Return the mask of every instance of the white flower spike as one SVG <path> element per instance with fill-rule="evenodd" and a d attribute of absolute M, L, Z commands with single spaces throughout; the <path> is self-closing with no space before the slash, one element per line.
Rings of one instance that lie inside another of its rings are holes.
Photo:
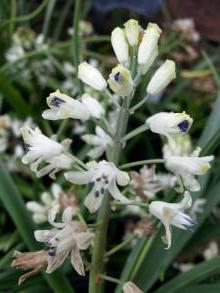
<path fill-rule="evenodd" d="M 130 71 L 126 68 L 120 65 L 118 65 L 114 68 L 113 68 L 111 73 L 109 76 L 108 83 L 113 92 L 120 96 L 129 96 L 131 93 L 134 87 L 134 83 L 132 79 Z"/>
<path fill-rule="evenodd" d="M 180 176 L 183 181 L 184 187 L 192 191 L 196 191 L 200 190 L 200 186 L 199 183 L 195 177 L 195 176 L 199 175 L 203 175 L 209 170 L 211 166 L 210 163 L 214 158 L 214 156 L 207 156 L 203 157 L 193 156 L 189 157 L 185 156 L 182 157 L 175 156 L 171 157 L 167 157 L 166 160 L 166 168 L 175 174 L 176 176 Z"/>
<path fill-rule="evenodd" d="M 80 102 L 72 98 L 67 95 L 62 93 L 58 90 L 52 93 L 51 93 L 47 99 L 47 103 L 50 108 L 50 109 L 44 111 L 42 115 L 43 119 L 54 120 L 72 118 L 76 119 L 85 120 L 89 119 L 90 115 L 90 114 L 87 107 Z"/>
<path fill-rule="evenodd" d="M 184 112 L 180 113 L 176 113 L 170 112 L 171 113 L 165 112 L 160 112 L 150 117 L 146 120 L 146 124 L 147 124 L 152 132 L 164 135 L 170 138 L 170 136 L 180 134 L 186 134 L 190 128 L 193 122 L 193 120 L 189 115 Z"/>
<path fill-rule="evenodd" d="M 83 141 L 94 146 L 94 148 L 89 151 L 87 155 L 92 158 L 95 159 L 103 155 L 103 153 L 107 150 L 109 146 L 111 146 L 113 142 L 111 137 L 107 134 L 105 133 L 103 129 L 98 126 L 96 126 L 95 131 L 96 135 L 86 134 L 81 137 Z"/>
<path fill-rule="evenodd" d="M 86 62 L 84 62 L 80 64 L 78 70 L 78 77 L 86 84 L 99 91 L 104 91 L 107 86 L 107 82 L 99 71 L 99 70 L 94 67 L 88 63 Z"/>
<path fill-rule="evenodd" d="M 65 178 L 69 181 L 75 184 L 86 184 L 93 183 L 94 185 L 92 189 L 87 196 L 85 200 L 85 205 L 89 210 L 92 213 L 96 212 L 100 206 L 103 198 L 107 190 L 111 194 L 114 199 L 122 202 L 123 203 L 128 203 L 129 201 L 124 195 L 123 196 L 116 185 L 124 186 L 128 185 L 130 180 L 129 175 L 125 172 L 120 170 L 116 167 L 114 163 L 103 160 L 98 163 L 94 162 L 90 162 L 88 165 L 88 171 L 74 171 L 65 173 Z"/>
<path fill-rule="evenodd" d="M 163 238 L 164 241 L 167 245 L 166 249 L 169 249 L 171 246 L 171 228 L 170 226 L 172 225 L 178 228 L 186 230 L 192 230 L 196 224 L 194 220 L 189 216 L 183 212 L 185 209 L 189 209 L 191 207 L 192 203 L 192 199 L 189 192 L 187 190 L 184 194 L 184 197 L 180 203 L 169 203 L 161 201 L 154 201 L 150 203 L 149 209 L 150 213 L 159 219 L 163 224 L 165 228 L 166 234 Z"/>
<path fill-rule="evenodd" d="M 171 60 L 166 60 L 161 66 L 154 74 L 149 83 L 146 90 L 148 94 L 153 95 L 155 95 L 159 93 L 168 86 L 168 85 L 172 80 L 176 78 L 175 66 L 175 62 Z"/>
<path fill-rule="evenodd" d="M 124 30 L 118 27 L 112 31 L 111 37 L 111 41 L 114 52 L 118 60 L 118 62 L 124 65 L 127 65 L 129 61 L 129 47 L 126 38 Z"/>
<path fill-rule="evenodd" d="M 158 41 L 162 32 L 158 25 L 153 23 L 149 23 L 146 30 L 145 31 L 141 42 L 139 47 L 138 54 L 138 64 L 144 66 L 144 72 L 142 73 L 146 73 L 147 71 L 151 66 L 156 58 L 158 54 Z"/>
<path fill-rule="evenodd" d="M 46 246 L 48 249 L 48 264 L 47 268 L 46 273 L 51 273 L 61 266 L 70 253 L 71 263 L 73 267 L 79 275 L 85 276 L 84 265 L 80 254 L 80 250 L 86 250 L 89 246 L 94 235 L 87 228 L 85 224 L 79 221 L 72 221 L 72 212 L 71 208 L 66 208 L 63 213 L 62 218 L 62 223 L 57 223 L 51 220 L 51 224 L 56 228 L 49 230 L 36 230 L 34 234 L 37 241 L 41 242 L 45 242 Z"/>
<path fill-rule="evenodd" d="M 125 34 L 127 39 L 130 46 L 137 46 L 139 41 L 139 37 L 140 27 L 138 21 L 134 20 L 135 19 L 130 19 L 124 24 L 125 30 Z"/>
<path fill-rule="evenodd" d="M 39 128 L 37 128 L 33 129 L 28 126 L 24 126 L 21 130 L 23 137 L 25 145 L 27 151 L 25 155 L 23 156 L 22 161 L 25 164 L 31 164 L 31 168 L 32 170 L 36 170 L 37 166 L 43 161 L 45 161 L 61 154 L 64 149 L 63 145 L 53 140 L 42 134 Z"/>

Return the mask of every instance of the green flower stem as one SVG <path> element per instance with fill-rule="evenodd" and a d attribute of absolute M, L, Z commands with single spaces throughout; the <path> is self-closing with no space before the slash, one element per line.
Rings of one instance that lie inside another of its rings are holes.
<path fill-rule="evenodd" d="M 25 22 L 30 20 L 37 16 L 37 15 L 41 13 L 41 12 L 47 4 L 49 0 L 44 0 L 38 8 L 29 14 L 18 17 L 11 18 L 3 22 L 0 26 L 1 29 L 5 26 L 12 23 L 21 22 Z"/>
<path fill-rule="evenodd" d="M 149 205 L 148 203 L 138 202 L 134 202 L 122 203 L 118 201 L 112 201 L 112 203 L 110 204 L 117 206 L 123 206 L 132 205 L 139 206 L 147 208 Z"/>
<path fill-rule="evenodd" d="M 105 258 L 107 258 L 113 254 L 117 252 L 128 245 L 130 242 L 134 240 L 134 239 L 138 236 L 134 235 L 128 239 L 125 240 L 118 245 L 113 248 L 107 252 L 105 254 Z"/>
<path fill-rule="evenodd" d="M 126 169 L 132 167 L 139 166 L 147 164 L 153 164 L 164 163 L 167 161 L 164 159 L 149 159 L 151 160 L 146 160 L 138 161 L 130 163 L 124 164 L 120 166 L 119 165 L 120 169 Z"/>
<path fill-rule="evenodd" d="M 44 39 L 45 40 L 48 34 L 48 32 L 50 24 L 51 19 L 55 6 L 57 0 L 50 0 L 48 3 L 46 12 L 44 21 L 43 25 L 43 29 L 42 31 Z"/>
<path fill-rule="evenodd" d="M 131 108 L 130 109 L 130 114 L 132 114 L 144 104 L 148 99 L 150 95 L 146 95 L 142 100 Z"/>
<path fill-rule="evenodd" d="M 64 119 L 60 125 L 57 132 L 57 140 L 62 137 L 63 133 L 65 130 L 68 124 L 69 120 L 70 119 Z"/>
<path fill-rule="evenodd" d="M 149 126 L 146 124 L 144 124 L 140 126 L 124 136 L 121 140 L 121 142 L 127 142 L 125 141 L 129 140 L 135 136 L 149 129 Z"/>
<path fill-rule="evenodd" d="M 11 0 L 10 10 L 11 14 L 11 19 L 15 18 L 16 17 L 17 9 L 17 1 L 15 0 Z M 14 31 L 15 25 L 13 21 L 10 23 L 9 29 L 9 33 L 11 37 Z"/>
<path fill-rule="evenodd" d="M 0 73 L 4 73 L 12 67 L 17 65 L 18 63 L 28 59 L 37 58 L 41 56 L 46 56 L 50 53 L 51 54 L 57 54 L 62 53 L 61 50 L 65 50 L 69 48 L 72 44 L 72 41 L 66 41 L 64 42 L 59 42 L 47 48 L 39 49 L 34 50 L 24 54 L 24 55 L 11 62 L 6 63 L 2 66 L 0 68 Z M 106 36 L 93 36 L 91 37 L 85 37 L 83 40 L 84 44 L 94 43 L 105 42 L 109 42 L 109 38 Z"/>
<path fill-rule="evenodd" d="M 79 159 L 75 156 L 66 151 L 63 152 L 63 153 L 70 157 L 73 161 L 73 162 L 78 164 L 79 166 L 83 168 L 83 171 L 84 169 L 87 170 L 87 166 Z"/>
<path fill-rule="evenodd" d="M 96 230 L 93 249 L 92 258 L 90 277 L 89 284 L 89 293 L 100 293 L 102 284 L 99 281 L 100 272 L 101 274 L 104 269 L 104 265 L 103 260 L 105 252 L 106 241 L 107 235 L 107 231 L 109 219 L 111 208 L 110 201 L 110 197 L 108 193 L 104 197 L 103 201 L 98 213 L 97 222 L 98 227 Z M 115 139 L 110 157 L 111 161 L 118 165 L 119 160 L 122 147 L 121 141 L 120 140 L 124 135 L 126 131 L 128 122 L 129 114 L 129 108 L 131 100 L 133 95 L 130 97 L 125 97 L 119 114 L 118 123 L 118 127 L 116 132 Z"/>
<path fill-rule="evenodd" d="M 110 137 L 114 139 L 114 134 L 113 134 L 111 129 L 110 129 L 109 125 L 106 124 L 106 122 L 104 122 L 104 120 L 101 121 L 95 118 L 92 118 L 92 119 L 96 125 L 97 125 L 105 131 L 103 132 L 106 132 Z"/>
<path fill-rule="evenodd" d="M 79 29 L 79 25 L 81 14 L 81 8 L 82 10 L 81 4 L 81 0 L 75 0 L 74 16 L 73 21 L 73 27 L 74 31 L 72 39 L 73 49 L 73 58 L 75 66 L 76 72 L 76 76 L 78 85 L 79 93 L 82 94 L 83 94 L 83 85 L 81 81 L 78 77 L 78 66 L 80 62 L 80 44 Z"/>
<path fill-rule="evenodd" d="M 120 280 L 106 275 L 100 274 L 98 277 L 98 278 L 111 282 L 121 285 L 124 283 L 120 281 Z"/>
<path fill-rule="evenodd" d="M 130 69 L 132 74 L 130 75 L 132 75 L 132 79 L 134 80 L 137 72 L 137 52 L 138 48 L 137 46 L 133 46 L 132 49 L 132 55 Z"/>

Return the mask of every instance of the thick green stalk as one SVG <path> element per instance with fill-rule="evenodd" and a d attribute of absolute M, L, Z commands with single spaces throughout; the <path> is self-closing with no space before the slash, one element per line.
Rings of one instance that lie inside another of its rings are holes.
<path fill-rule="evenodd" d="M 109 220 L 110 210 L 110 198 L 109 194 L 106 194 L 102 202 L 102 204 L 99 210 L 97 220 L 97 226 L 94 243 L 90 276 L 89 285 L 89 293 L 97 293 L 101 292 L 101 283 L 98 277 L 104 270 L 104 265 L 103 260 L 105 252 L 106 241 L 108 224 Z M 125 97 L 123 103 L 119 116 L 118 121 L 118 127 L 114 144 L 112 150 L 110 160 L 117 165 L 119 160 L 122 147 L 120 140 L 125 134 L 127 127 L 128 120 L 129 114 L 130 99 L 127 97 Z"/>

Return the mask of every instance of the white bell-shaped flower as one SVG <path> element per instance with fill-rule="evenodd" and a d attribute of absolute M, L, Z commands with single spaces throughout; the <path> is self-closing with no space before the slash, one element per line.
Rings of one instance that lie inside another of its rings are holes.
<path fill-rule="evenodd" d="M 109 76 L 108 83 L 112 91 L 118 95 L 123 97 L 124 96 L 129 96 L 131 93 L 134 87 L 134 83 L 132 79 L 130 71 L 126 68 L 121 65 L 117 65 L 114 69 L 113 67 L 111 74 Z"/>
<path fill-rule="evenodd" d="M 99 71 L 99 70 L 94 67 L 88 63 L 86 62 L 84 62 L 80 64 L 78 70 L 78 77 L 86 84 L 99 91 L 103 91 L 107 86 L 107 82 Z"/>
<path fill-rule="evenodd" d="M 144 34 L 138 50 L 138 64 L 141 65 L 147 66 L 148 67 L 145 69 L 145 73 L 147 71 L 153 63 L 156 58 L 158 54 L 158 41 L 162 32 L 158 25 L 154 23 L 149 23 L 146 30 L 145 29 Z"/>
<path fill-rule="evenodd" d="M 100 103 L 94 98 L 92 97 L 88 94 L 83 94 L 82 98 L 81 96 L 82 103 L 87 109 L 89 113 L 92 117 L 100 119 L 99 118 L 105 113 L 104 109 Z"/>
<path fill-rule="evenodd" d="M 62 222 L 58 223 L 54 222 L 55 216 L 52 221 L 50 221 L 54 228 L 50 230 L 36 230 L 34 234 L 37 241 L 44 242 L 48 250 L 48 264 L 47 268 L 46 273 L 51 273 L 63 264 L 65 260 L 68 256 L 70 254 L 71 263 L 73 267 L 79 275 L 85 276 L 84 265 L 80 254 L 80 250 L 86 250 L 89 246 L 94 235 L 87 228 L 85 224 L 79 221 L 72 221 L 72 209 L 69 207 L 64 210 L 62 217 Z"/>
<path fill-rule="evenodd" d="M 107 150 L 109 146 L 111 146 L 113 142 L 111 137 L 101 128 L 98 126 L 96 126 L 95 131 L 96 135 L 86 134 L 81 137 L 83 141 L 87 142 L 86 143 L 94 146 L 88 153 L 87 155 L 92 158 L 95 159 L 103 155 L 103 153 Z"/>
<path fill-rule="evenodd" d="M 164 89 L 165 89 L 170 82 L 174 79 L 176 78 L 175 66 L 175 62 L 171 60 L 166 60 L 157 70 L 154 74 L 149 83 L 146 90 L 148 94 L 153 95 L 155 95 L 159 93 Z"/>
<path fill-rule="evenodd" d="M 191 217 L 183 212 L 185 209 L 189 209 L 191 207 L 192 203 L 192 199 L 189 192 L 187 190 L 184 194 L 184 197 L 180 203 L 169 203 L 161 201 L 154 201 L 150 203 L 149 209 L 150 213 L 159 219 L 163 224 L 165 228 L 166 234 L 163 238 L 164 241 L 167 245 L 166 249 L 169 249 L 171 245 L 171 228 L 170 226 L 172 225 L 178 228 L 186 230 L 190 230 L 193 229 L 196 223 L 195 222 Z"/>
<path fill-rule="evenodd" d="M 209 162 L 211 162 L 214 158 L 214 156 L 207 156 L 203 157 L 193 156 L 189 157 L 185 156 L 181 157 L 175 156 L 171 156 L 173 157 L 167 157 L 166 160 L 166 168 L 181 178 L 185 187 L 186 188 L 192 191 L 196 191 L 200 190 L 200 186 L 198 181 L 195 176 L 199 175 L 203 175 L 209 170 L 211 166 Z"/>
<path fill-rule="evenodd" d="M 141 29 L 137 20 L 131 19 L 124 24 L 125 30 L 125 34 L 127 39 L 130 46 L 137 46 L 139 41 L 139 35 L 140 29 Z"/>
<path fill-rule="evenodd" d="M 93 183 L 94 185 L 92 189 L 87 196 L 85 200 L 85 205 L 91 213 L 95 213 L 100 206 L 102 202 L 102 200 L 105 195 L 107 191 L 111 194 L 113 198 L 122 202 L 123 203 L 128 203 L 129 201 L 118 189 L 117 185 L 124 186 L 128 185 L 130 179 L 128 173 L 120 170 L 116 167 L 114 163 L 103 160 L 97 163 L 95 162 L 89 162 L 87 171 L 74 171 L 65 173 L 65 178 L 69 181 L 75 184 L 86 184 Z"/>
<path fill-rule="evenodd" d="M 89 119 L 90 115 L 90 114 L 87 107 L 80 102 L 72 98 L 67 95 L 62 93 L 58 90 L 52 93 L 51 93 L 47 99 L 47 103 L 50 108 L 51 109 L 46 110 L 42 113 L 42 117 L 45 119 L 52 120 L 64 119 L 68 118 L 72 118 L 76 119 L 85 120 Z"/>
<path fill-rule="evenodd" d="M 115 54 L 117 58 L 119 63 L 126 65 L 129 61 L 129 47 L 126 38 L 124 30 L 118 27 L 117 27 L 112 31 L 111 38 L 111 43 Z"/>
<path fill-rule="evenodd" d="M 168 138 L 173 135 L 179 134 L 183 134 L 187 133 L 191 126 L 193 122 L 193 120 L 189 115 L 184 112 L 180 113 L 176 113 L 170 112 L 171 113 L 165 112 L 161 112 L 149 117 L 146 121 L 146 123 L 149 127 L 152 132 L 164 135 L 168 137 Z"/>
<path fill-rule="evenodd" d="M 45 161 L 61 154 L 64 149 L 63 145 L 53 140 L 42 134 L 39 128 L 37 128 L 33 129 L 28 126 L 24 126 L 21 130 L 23 137 L 26 149 L 27 150 L 25 155 L 23 156 L 22 161 L 25 164 L 31 164 L 31 168 L 36 169 L 37 166 L 43 161 Z"/>

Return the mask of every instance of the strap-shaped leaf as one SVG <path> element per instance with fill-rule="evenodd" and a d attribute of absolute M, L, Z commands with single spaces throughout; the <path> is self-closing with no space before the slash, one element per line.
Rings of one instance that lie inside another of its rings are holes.
<path fill-rule="evenodd" d="M 184 273 L 179 274 L 178 276 L 173 279 L 157 290 L 156 289 L 155 293 L 168 293 L 166 292 L 173 293 L 179 293 L 179 290 L 191 284 L 205 279 L 215 274 L 220 272 L 220 257 L 218 256 L 211 260 L 204 262 L 203 263 L 196 266 L 190 270 Z M 201 292 L 199 291 L 193 291 L 196 292 Z M 210 291 L 205 291 L 208 292 Z"/>

